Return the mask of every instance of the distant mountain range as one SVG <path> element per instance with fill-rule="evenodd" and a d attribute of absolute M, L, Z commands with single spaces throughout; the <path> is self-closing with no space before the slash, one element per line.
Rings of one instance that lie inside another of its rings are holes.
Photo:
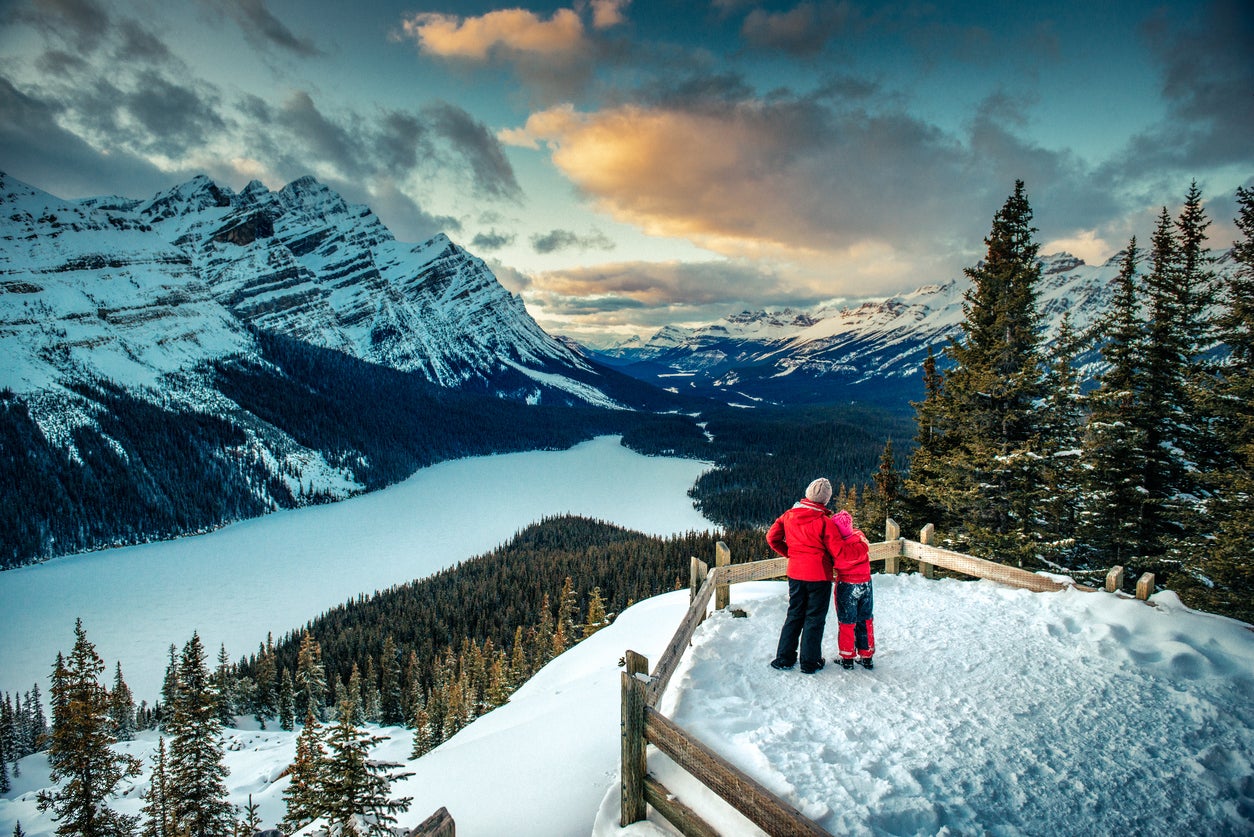
<path fill-rule="evenodd" d="M 699 328 L 664 327 L 647 341 L 632 339 L 607 348 L 586 350 L 590 357 L 675 393 L 686 393 L 746 407 L 764 404 L 830 403 L 840 401 L 868 402 L 899 411 L 910 411 L 909 401 L 922 399 L 922 365 L 930 346 L 943 366 L 940 350 L 958 335 L 964 318 L 964 294 L 971 283 L 964 277 L 878 301 L 867 301 L 854 307 L 828 306 L 806 311 L 743 312 Z M 1051 345 L 1064 315 L 1070 312 L 1073 329 L 1089 329 L 1110 306 L 1111 282 L 1118 273 L 1123 253 L 1114 254 L 1104 265 L 1092 266 L 1068 253 L 1042 257 L 1042 281 L 1038 288 L 1038 309 L 1043 319 L 1046 345 Z M 1079 359 L 1081 377 L 1092 379 L 1100 369 L 1100 357 L 1091 351 Z M 1222 276 L 1235 268 L 1230 252 L 1220 253 L 1214 269 Z"/>

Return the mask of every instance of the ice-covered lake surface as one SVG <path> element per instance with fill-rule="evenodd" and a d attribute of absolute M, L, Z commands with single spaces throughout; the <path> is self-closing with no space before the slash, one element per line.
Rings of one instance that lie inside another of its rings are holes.
<path fill-rule="evenodd" d="M 37 683 L 46 700 L 55 654 L 72 649 L 74 620 L 78 617 L 107 665 L 109 684 L 117 661 L 137 700 L 157 700 L 171 643 L 180 647 L 197 631 L 214 661 L 222 644 L 232 660 L 253 652 L 270 631 L 276 639 L 343 601 L 421 577 L 498 547 L 524 527 L 549 515 L 579 514 L 659 536 L 716 528 L 695 510 L 687 492 L 709 463 L 683 459 L 641 456 L 621 446 L 619 437 L 601 437 L 568 450 L 506 454 L 451 461 L 424 469 L 399 485 L 333 504 L 275 513 L 199 536 L 70 556 L 0 574 L 0 692 L 24 693 Z"/>

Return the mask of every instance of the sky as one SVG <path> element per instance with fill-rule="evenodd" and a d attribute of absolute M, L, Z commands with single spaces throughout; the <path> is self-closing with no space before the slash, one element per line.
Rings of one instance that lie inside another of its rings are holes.
<path fill-rule="evenodd" d="M 308 173 L 375 211 L 399 240 L 418 243 L 441 231 L 488 263 L 546 330 L 595 342 L 651 333 L 664 324 L 704 324 L 732 313 L 880 297 L 958 276 L 980 258 L 992 217 L 1020 179 L 1025 182 L 1043 253 L 1067 250 L 1093 263 L 1107 260 L 1134 235 L 1145 241 L 1162 206 L 1175 211 L 1194 180 L 1207 200 L 1212 244 L 1231 246 L 1236 187 L 1254 184 L 1254 12 L 1242 0 L 1154 3 L 1131 0 L 1026 3 L 809 0 L 804 2 L 593 0 L 511 6 L 449 0 L 343 3 L 332 0 L 0 0 L 0 170 L 63 199 L 113 194 L 142 199 L 202 173 L 237 191 L 255 178 L 273 190 Z"/>
<path fill-rule="evenodd" d="M 1050 835 L 1136 834 L 1142 837 L 1249 834 L 1254 823 L 1254 704 L 1248 699 L 1254 667 L 1254 634 L 1242 623 L 1187 610 L 1170 591 L 1156 593 L 1153 605 L 1100 593 L 1034 593 L 987 583 L 875 575 L 876 663 L 872 671 L 828 666 L 814 675 L 768 669 L 788 601 L 782 581 L 733 585 L 730 600 L 747 618 L 716 611 L 699 628 L 658 707 L 663 714 L 833 835 Z M 619 828 L 620 658 L 629 649 L 645 655 L 654 669 L 688 609 L 687 590 L 645 599 L 622 612 L 614 623 L 550 662 L 502 705 L 418 760 L 410 760 L 412 732 L 401 727 L 369 728 L 384 738 L 370 755 L 412 774 L 393 783 L 391 797 L 411 799 L 397 824 L 409 830 L 442 806 L 450 812 L 460 837 L 669 837 L 675 833 L 652 808 L 647 821 Z M 296 734 L 245 721 L 225 734 L 226 785 L 232 805 L 255 804 L 265 827 L 281 819 Z M 648 771 L 721 834 L 746 837 L 763 833 L 651 747 Z M 49 787 L 47 757 L 38 753 L 24 759 L 11 792 L 0 796 L 0 833 L 10 834 L 18 822 L 29 837 L 52 837 L 56 824 L 36 806 L 35 791 Z M 157 742 L 153 732 L 120 747 L 142 759 L 144 772 L 110 806 L 128 815 L 140 813 Z M 834 653 L 835 625 L 830 614 L 823 650 Z M 323 834 L 317 823 L 301 834 Z"/>

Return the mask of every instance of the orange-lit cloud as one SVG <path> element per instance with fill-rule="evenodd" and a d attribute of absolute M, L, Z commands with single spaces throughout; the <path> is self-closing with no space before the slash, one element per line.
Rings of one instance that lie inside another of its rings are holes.
<path fill-rule="evenodd" d="M 593 27 L 599 29 L 607 29 L 622 23 L 626 20 L 624 9 L 630 4 L 631 0 L 591 0 L 590 5 L 593 12 Z"/>
<path fill-rule="evenodd" d="M 572 9 L 559 9 L 546 21 L 533 12 L 522 9 L 505 9 L 490 12 L 482 16 L 465 18 L 441 13 L 418 13 L 404 20 L 402 26 L 404 34 L 415 40 L 423 51 L 439 56 L 485 61 L 495 52 L 549 56 L 561 56 L 579 52 L 585 48 L 586 32 L 582 21 Z"/>

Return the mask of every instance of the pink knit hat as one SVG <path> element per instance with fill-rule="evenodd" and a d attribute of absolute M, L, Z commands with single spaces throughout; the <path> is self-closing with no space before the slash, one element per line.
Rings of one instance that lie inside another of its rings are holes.
<path fill-rule="evenodd" d="M 833 521 L 842 538 L 848 539 L 853 536 L 854 530 L 851 514 L 846 510 L 842 510 L 833 515 Z"/>
<path fill-rule="evenodd" d="M 808 485 L 804 496 L 810 501 L 825 504 L 831 499 L 833 491 L 830 481 L 826 478 L 818 478 Z"/>

